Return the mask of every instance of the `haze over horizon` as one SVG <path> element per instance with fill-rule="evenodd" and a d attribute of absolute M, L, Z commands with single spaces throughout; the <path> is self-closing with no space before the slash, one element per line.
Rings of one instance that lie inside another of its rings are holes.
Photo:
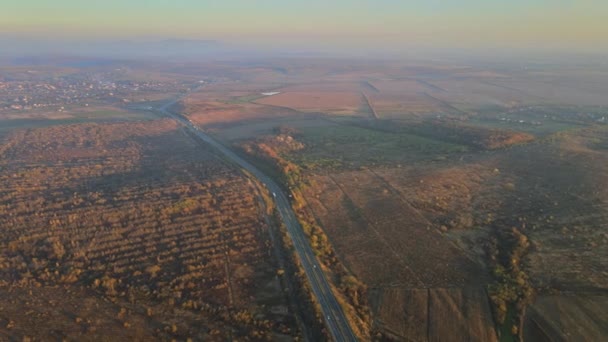
<path fill-rule="evenodd" d="M 517 0 L 506 2 L 471 0 L 431 1 L 427 2 L 386 0 L 376 1 L 361 0 L 351 1 L 341 0 L 329 2 L 317 0 L 296 3 L 275 0 L 257 1 L 235 0 L 222 2 L 185 0 L 168 1 L 158 0 L 147 1 L 137 0 L 127 2 L 115 0 L 93 3 L 70 0 L 52 1 L 26 0 L 4 4 L 0 17 L 0 35 L 48 40 L 147 40 L 164 38 L 220 40 L 247 46 L 296 48 L 310 46 L 336 49 L 373 48 L 398 50 L 410 47 L 474 49 L 494 48 L 498 49 L 577 50 L 588 52 L 604 53 L 608 44 L 608 25 L 604 22 L 608 14 L 608 3 L 595 0 L 576 1 L 570 0 L 537 0 L 531 1 Z"/>

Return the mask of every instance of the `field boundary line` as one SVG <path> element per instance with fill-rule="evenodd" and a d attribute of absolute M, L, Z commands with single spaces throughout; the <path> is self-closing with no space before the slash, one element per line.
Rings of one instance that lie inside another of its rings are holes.
<path fill-rule="evenodd" d="M 368 218 L 366 218 L 359 207 L 355 205 L 354 201 L 351 198 L 344 190 L 342 186 L 331 175 L 329 176 L 343 194 L 348 201 L 350 201 L 357 210 L 357 213 L 366 224 L 366 226 L 370 227 L 381 243 L 384 244 L 403 266 L 415 279 L 419 283 L 422 288 L 426 287 L 426 285 L 412 270 L 404 259 L 406 258 L 400 254 L 391 246 L 377 229 L 374 224 L 372 224 Z"/>

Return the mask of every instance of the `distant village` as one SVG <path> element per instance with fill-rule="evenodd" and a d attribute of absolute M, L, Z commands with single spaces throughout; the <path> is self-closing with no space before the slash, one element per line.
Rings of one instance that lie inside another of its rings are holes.
<path fill-rule="evenodd" d="M 34 109 L 45 109 L 55 111 L 63 111 L 68 106 L 82 106 L 87 107 L 94 104 L 105 103 L 129 103 L 135 98 L 141 98 L 148 94 L 163 92 L 171 93 L 184 86 L 177 81 L 165 82 L 152 81 L 148 82 L 139 82 L 127 80 L 115 81 L 109 81 L 98 75 L 85 76 L 80 74 L 42 81 L 29 81 L 0 79 L 0 112 L 11 112 L 28 111 Z"/>
<path fill-rule="evenodd" d="M 569 120 L 579 120 L 587 122 L 607 123 L 607 115 L 594 113 L 577 112 L 567 114 L 572 117 L 564 117 L 564 114 L 560 115 L 553 113 L 547 113 L 548 109 L 541 106 L 526 106 L 512 109 L 498 115 L 497 120 L 507 123 L 513 123 L 518 124 L 539 126 L 543 125 L 543 120 L 560 121 Z M 521 114 L 531 117 L 524 119 Z"/>

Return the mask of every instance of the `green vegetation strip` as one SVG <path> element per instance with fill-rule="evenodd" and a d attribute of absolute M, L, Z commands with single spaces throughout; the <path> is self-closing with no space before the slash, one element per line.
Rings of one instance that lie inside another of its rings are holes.
<path fill-rule="evenodd" d="M 407 133 L 393 132 L 387 132 L 346 125 L 330 125 L 318 127 L 303 128 L 301 139 L 307 147 L 303 150 L 293 153 L 288 157 L 303 167 L 312 169 L 323 167 L 334 168 L 338 167 L 391 162 L 406 162 L 410 160 L 416 160 L 433 158 L 454 153 L 461 153 L 469 150 L 466 146 L 444 142 Z"/>

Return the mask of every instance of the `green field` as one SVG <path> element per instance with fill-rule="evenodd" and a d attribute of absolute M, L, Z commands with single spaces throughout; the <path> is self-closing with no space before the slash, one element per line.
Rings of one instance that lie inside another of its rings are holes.
<path fill-rule="evenodd" d="M 46 119 L 42 118 L 30 119 L 10 119 L 0 120 L 0 134 L 5 134 L 13 130 L 20 129 L 24 129 L 39 128 L 51 126 L 93 122 L 101 123 L 105 122 L 128 121 L 148 120 L 157 119 L 157 115 L 151 112 L 139 111 L 131 111 L 127 112 L 121 111 L 101 110 L 96 111 L 69 113 L 73 118 L 57 119 Z"/>
<path fill-rule="evenodd" d="M 74 117 L 80 119 L 90 119 L 95 120 L 114 119 L 130 121 L 137 120 L 147 120 L 157 118 L 157 116 L 151 112 L 141 111 L 134 111 L 126 112 L 122 111 L 104 110 L 95 110 L 97 111 L 69 113 Z"/>
<path fill-rule="evenodd" d="M 476 118 L 469 121 L 471 124 L 483 127 L 492 128 L 504 129 L 532 134 L 540 137 L 563 131 L 584 127 L 583 125 L 576 124 L 551 120 L 542 121 L 541 125 L 524 124 L 516 122 L 507 122 L 496 119 L 482 118 Z"/>
<path fill-rule="evenodd" d="M 237 97 L 233 97 L 225 102 L 225 103 L 230 104 L 243 104 L 252 102 L 261 98 L 266 97 L 263 95 L 253 94 L 255 95 L 249 95 Z"/>
<path fill-rule="evenodd" d="M 380 164 L 396 164 L 422 160 L 431 160 L 445 157 L 451 154 L 469 151 L 466 146 L 447 143 L 411 134 L 386 132 L 348 125 L 330 125 L 326 126 L 301 128 L 302 135 L 298 139 L 304 143 L 306 148 L 300 151 L 290 154 L 287 158 L 305 168 L 318 168 L 327 167 L 331 168 L 352 167 Z"/>
<path fill-rule="evenodd" d="M 608 117 L 608 111 L 605 107 L 589 106 L 537 106 L 518 112 L 500 114 L 505 110 L 498 108 L 484 108 L 478 111 L 479 115 L 471 118 L 469 123 L 485 127 L 506 129 L 528 133 L 541 137 L 555 133 L 584 127 L 595 124 L 602 117 Z M 512 120 L 511 121 L 501 120 L 498 117 Z M 523 123 L 517 122 L 523 119 Z M 530 122 L 535 122 L 540 124 L 533 124 Z"/>

